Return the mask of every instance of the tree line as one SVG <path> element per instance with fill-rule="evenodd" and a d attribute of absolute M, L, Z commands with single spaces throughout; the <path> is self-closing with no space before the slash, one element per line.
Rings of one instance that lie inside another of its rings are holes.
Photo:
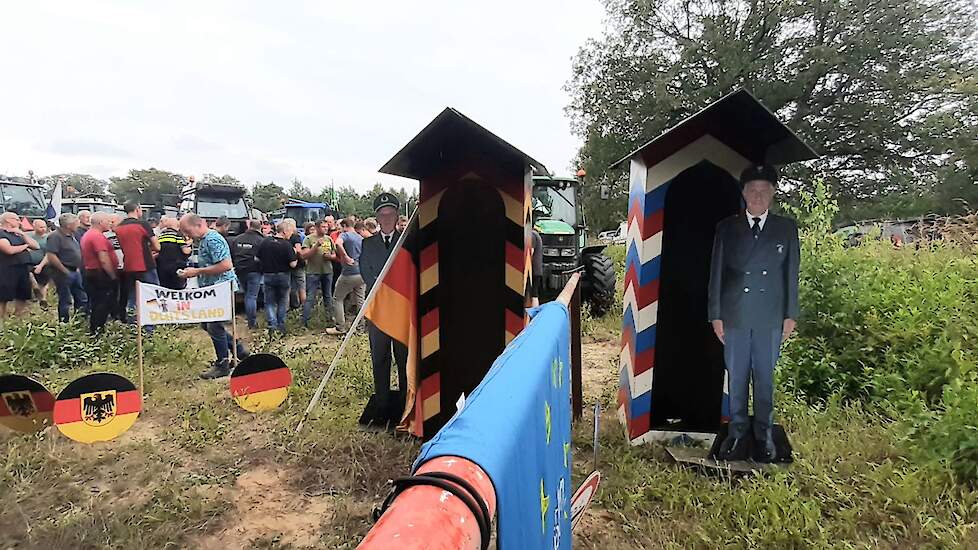
<path fill-rule="evenodd" d="M 112 195 L 120 204 L 133 199 L 144 204 L 175 204 L 183 187 L 189 181 L 188 176 L 154 168 L 130 170 L 127 175 L 103 180 L 87 174 L 70 173 L 48 176 L 38 179 L 50 193 L 58 183 L 62 183 L 62 194 L 66 198 L 88 195 Z M 417 205 L 417 191 L 408 192 L 405 188 L 391 188 L 376 184 L 368 192 L 359 192 L 350 185 L 335 187 L 331 185 L 315 193 L 299 179 L 293 179 L 287 188 L 273 182 L 257 182 L 248 189 L 253 206 L 266 213 L 280 208 L 286 199 L 291 198 L 315 202 L 326 202 L 336 211 L 346 215 L 369 216 L 373 214 L 372 202 L 375 196 L 385 191 L 397 195 L 408 213 Z M 197 181 L 231 184 L 241 184 L 238 179 L 230 175 L 203 174 Z"/>
<path fill-rule="evenodd" d="M 587 41 L 574 59 L 572 76 L 566 85 L 573 98 L 567 110 L 575 132 L 586 141 L 577 158 L 594 182 L 585 191 L 591 224 L 606 229 L 624 219 L 628 192 L 627 169 L 608 171 L 612 163 L 721 96 L 744 86 L 821 155 L 820 159 L 786 169 L 786 200 L 793 203 L 821 177 L 841 203 L 840 221 L 885 216 L 913 216 L 926 213 L 951 214 L 978 208 L 978 49 L 974 3 L 967 0 L 604 0 L 607 26 L 603 37 Z M 600 184 L 610 185 L 610 201 L 598 199 Z"/>

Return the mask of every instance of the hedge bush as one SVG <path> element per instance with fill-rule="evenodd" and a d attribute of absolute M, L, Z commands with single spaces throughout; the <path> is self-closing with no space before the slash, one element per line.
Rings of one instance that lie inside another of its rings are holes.
<path fill-rule="evenodd" d="M 915 453 L 946 466 L 960 482 L 978 483 L 978 382 L 976 376 L 978 329 L 978 260 L 966 250 L 952 244 L 923 242 L 897 249 L 887 242 L 870 238 L 858 247 L 848 248 L 830 233 L 829 223 L 836 207 L 821 185 L 794 212 L 802 230 L 801 316 L 797 336 L 785 345 L 779 367 L 780 386 L 816 405 L 830 398 L 861 401 L 894 419 Z"/>

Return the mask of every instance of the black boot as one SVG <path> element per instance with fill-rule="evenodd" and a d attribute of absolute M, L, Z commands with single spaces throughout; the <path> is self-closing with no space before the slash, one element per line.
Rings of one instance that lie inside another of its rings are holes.
<path fill-rule="evenodd" d="M 746 439 L 736 437 L 732 435 L 728 435 L 721 445 L 717 457 L 721 461 L 733 461 L 744 460 L 746 457 Z"/>
<path fill-rule="evenodd" d="M 777 453 L 775 445 L 772 438 L 768 437 L 769 438 L 755 440 L 753 458 L 756 462 L 763 463 L 772 463 L 776 461 L 777 457 Z"/>
<path fill-rule="evenodd" d="M 201 378 L 207 380 L 221 378 L 229 376 L 230 370 L 229 361 L 226 359 L 215 361 L 210 370 L 205 372 L 200 375 Z"/>

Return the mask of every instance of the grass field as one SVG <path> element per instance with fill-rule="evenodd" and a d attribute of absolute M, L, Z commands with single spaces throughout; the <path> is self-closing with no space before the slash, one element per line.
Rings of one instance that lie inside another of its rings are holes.
<path fill-rule="evenodd" d="M 112 442 L 88 446 L 71 442 L 52 429 L 32 437 L 0 431 L 0 548 L 353 548 L 370 528 L 370 510 L 387 494 L 387 480 L 406 473 L 420 446 L 415 440 L 357 430 L 356 421 L 372 387 L 366 339 L 358 336 L 327 389 L 322 402 L 298 437 L 292 433 L 338 343 L 318 330 L 295 329 L 283 340 L 245 333 L 250 350 L 276 353 L 287 361 L 295 380 L 288 400 L 279 411 L 257 415 L 240 410 L 229 397 L 226 381 L 201 381 L 197 377 L 214 353 L 201 329 L 165 327 L 147 343 L 145 410 L 132 430 Z M 660 446 L 628 447 L 614 413 L 620 316 L 584 320 L 585 400 L 602 404 L 599 468 L 604 480 L 597 501 L 573 537 L 578 548 L 978 548 L 978 492 L 953 483 L 940 471 L 914 462 L 893 422 L 859 405 L 831 400 L 816 408 L 788 395 L 779 396 L 779 413 L 796 449 L 796 463 L 780 474 L 729 479 L 685 469 L 672 462 Z M 33 352 L 25 348 L 79 333 L 45 324 L 37 336 L 1 336 L 0 372 L 19 371 L 16 362 L 55 393 L 80 374 L 110 370 L 136 380 L 131 329 L 116 326 L 107 343 L 80 345 L 74 358 L 64 343 Z M 590 472 L 592 420 L 588 418 L 574 427 L 575 482 Z"/>

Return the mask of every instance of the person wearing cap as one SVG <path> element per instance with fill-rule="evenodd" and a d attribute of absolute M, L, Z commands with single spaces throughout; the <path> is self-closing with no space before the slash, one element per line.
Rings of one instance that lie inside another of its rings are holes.
<path fill-rule="evenodd" d="M 731 419 L 728 435 L 721 445 L 718 456 L 722 460 L 742 460 L 747 458 L 748 437 L 753 437 L 754 461 L 773 462 L 778 458 L 772 435 L 773 417 L 773 375 L 781 344 L 794 331 L 799 313 L 798 288 L 800 260 L 800 248 L 797 225 L 793 219 L 769 213 L 777 186 L 777 172 L 771 165 L 749 166 L 741 175 L 742 193 L 746 207 L 744 211 L 721 221 L 716 227 L 708 292 L 709 319 L 717 338 L 724 344 L 724 356 L 728 377 Z M 749 385 L 753 382 L 754 417 L 752 427 L 748 415 Z"/>
<path fill-rule="evenodd" d="M 401 234 L 396 228 L 398 217 L 399 201 L 395 195 L 385 192 L 377 196 L 373 204 L 379 228 L 377 233 L 363 240 L 360 262 L 361 271 L 368 295 L 380 277 L 382 271 Z M 380 407 L 388 406 L 387 410 L 403 410 L 404 403 L 389 403 L 395 397 L 390 388 L 390 373 L 392 356 L 397 365 L 398 381 L 402 401 L 407 387 L 406 367 L 408 352 L 407 346 L 381 331 L 374 325 L 368 321 L 368 334 L 371 353 L 375 392 Z"/>

